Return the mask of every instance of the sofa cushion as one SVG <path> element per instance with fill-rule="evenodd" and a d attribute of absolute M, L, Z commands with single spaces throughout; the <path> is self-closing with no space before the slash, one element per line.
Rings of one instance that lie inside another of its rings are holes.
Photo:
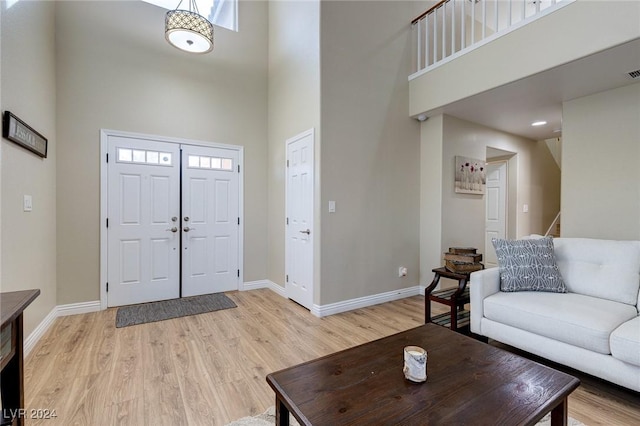
<path fill-rule="evenodd" d="M 558 294 L 542 292 L 519 292 L 511 293 L 499 292 L 484 299 L 484 316 L 494 321 L 589 350 L 604 354 L 610 354 L 609 338 L 611 333 L 624 322 L 636 317 L 638 313 L 635 307 L 621 303 L 573 293 Z"/>
<path fill-rule="evenodd" d="M 554 253 L 553 238 L 517 240 L 491 239 L 496 251 L 500 273 L 500 290 L 510 292 L 517 291 L 542 291 L 560 293 L 566 292 L 566 288 L 557 266 Z"/>
<path fill-rule="evenodd" d="M 640 366 L 640 318 L 638 315 L 637 317 L 624 323 L 613 331 L 610 338 L 611 353 L 615 358 L 633 365 Z"/>
<path fill-rule="evenodd" d="M 640 241 L 622 241 L 576 238 L 556 238 L 554 242 L 557 265 L 564 279 L 568 291 L 634 305 L 639 304 L 640 274 Z"/>

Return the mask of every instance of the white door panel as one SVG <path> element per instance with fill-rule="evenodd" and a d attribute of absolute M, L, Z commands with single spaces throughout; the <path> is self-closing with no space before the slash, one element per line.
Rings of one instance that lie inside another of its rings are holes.
<path fill-rule="evenodd" d="M 487 163 L 486 186 L 485 249 L 485 267 L 493 267 L 497 266 L 497 257 L 492 242 L 492 238 L 505 238 L 506 234 L 506 204 L 507 182 L 507 162 Z"/>
<path fill-rule="evenodd" d="M 122 137 L 110 136 L 108 142 L 109 154 L 107 208 L 109 221 L 108 234 L 108 306 L 117 306 L 179 297 L 179 234 L 170 230 L 179 224 L 171 219 L 179 217 L 179 149 L 178 145 Z"/>
<path fill-rule="evenodd" d="M 238 151 L 219 148 L 200 147 L 183 145 L 183 165 L 182 234 L 183 256 L 182 295 L 187 296 L 234 290 L 238 290 L 238 273 L 239 199 L 238 195 L 239 175 L 237 166 L 239 158 Z"/>
<path fill-rule="evenodd" d="M 286 205 L 287 215 L 286 244 L 286 296 L 310 310 L 313 304 L 313 240 L 314 232 L 313 227 L 314 179 L 314 136 L 313 131 L 308 131 L 287 141 Z"/>

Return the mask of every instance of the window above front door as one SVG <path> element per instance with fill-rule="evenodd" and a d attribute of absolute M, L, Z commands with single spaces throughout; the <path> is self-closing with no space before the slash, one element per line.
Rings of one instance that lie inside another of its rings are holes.
<path fill-rule="evenodd" d="M 238 31 L 238 0 L 195 0 L 200 14 L 208 19 L 212 24 L 234 31 Z M 175 10 L 181 0 L 142 0 L 148 3 L 150 3 L 168 10 Z M 188 9 L 188 0 L 183 0 L 183 4 L 179 7 L 183 9 Z"/>

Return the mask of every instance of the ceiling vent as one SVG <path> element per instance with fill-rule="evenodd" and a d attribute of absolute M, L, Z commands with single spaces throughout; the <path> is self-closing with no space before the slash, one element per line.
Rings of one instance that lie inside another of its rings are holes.
<path fill-rule="evenodd" d="M 640 78 L 640 70 L 636 70 L 628 73 L 629 76 L 634 79 L 639 78 Z"/>

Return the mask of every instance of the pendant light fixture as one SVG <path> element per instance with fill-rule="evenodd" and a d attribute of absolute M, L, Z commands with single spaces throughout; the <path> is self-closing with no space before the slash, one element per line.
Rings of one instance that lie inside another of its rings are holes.
<path fill-rule="evenodd" d="M 199 14 L 198 8 L 195 0 L 189 0 L 189 10 L 181 10 L 179 8 L 183 0 L 181 0 L 175 10 L 167 12 L 165 20 L 165 37 L 168 42 L 175 47 L 184 51 L 195 53 L 207 53 L 213 50 L 213 25 L 206 18 Z"/>

